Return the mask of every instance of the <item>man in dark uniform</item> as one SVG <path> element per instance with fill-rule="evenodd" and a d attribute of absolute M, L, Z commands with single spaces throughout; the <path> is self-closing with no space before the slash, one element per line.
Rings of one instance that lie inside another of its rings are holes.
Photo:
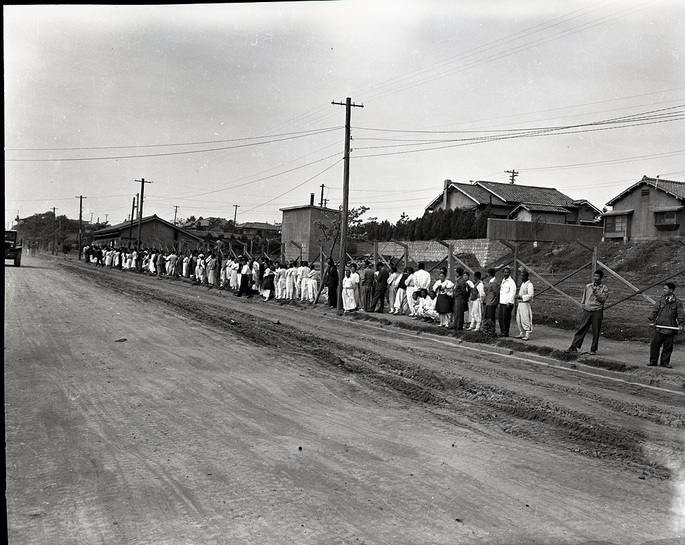
<path fill-rule="evenodd" d="M 339 278 L 338 271 L 334 262 L 333 258 L 329 257 L 327 260 L 327 272 L 326 274 L 327 280 L 326 284 L 328 289 L 328 303 L 330 307 L 337 308 L 337 298 Z"/>
<path fill-rule="evenodd" d="M 655 304 L 649 319 L 654 327 L 654 334 L 650 346 L 650 353 L 649 366 L 657 366 L 659 359 L 659 352 L 661 352 L 660 366 L 671 369 L 670 360 L 673 349 L 675 335 L 684 329 L 685 323 L 685 315 L 683 309 L 683 303 L 674 295 L 675 283 L 667 282 L 663 287 L 663 294 Z"/>
<path fill-rule="evenodd" d="M 370 312 L 375 312 L 384 313 L 384 309 L 385 297 L 388 287 L 389 271 L 387 267 L 384 263 L 378 263 L 377 266 L 378 275 L 376 279 L 376 287 L 373 298 L 368 310 Z M 377 305 L 380 305 L 377 311 L 376 310 Z"/>

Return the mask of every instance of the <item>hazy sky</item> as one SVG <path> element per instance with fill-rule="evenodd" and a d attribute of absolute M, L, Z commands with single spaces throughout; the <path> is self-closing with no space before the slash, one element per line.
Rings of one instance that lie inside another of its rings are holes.
<path fill-rule="evenodd" d="M 84 218 L 117 223 L 127 219 L 142 177 L 153 182 L 145 187 L 144 215 L 156 214 L 166 219 L 216 216 L 247 221 L 281 222 L 280 208 L 308 204 L 311 192 L 319 204 L 322 183 L 328 206 L 338 207 L 342 200 L 345 107 L 331 104 L 350 98 L 364 108 L 352 108 L 351 206 L 370 206 L 367 216 L 396 222 L 403 212 L 414 218 L 441 192 L 444 179 L 508 181 L 507 169 L 519 171 L 516 184 L 553 187 L 574 198 L 586 198 L 599 207 L 646 174 L 685 182 L 685 1 L 567 0 L 367 0 L 361 1 L 145 6 L 4 6 L 5 115 L 5 222 L 57 208 L 57 214 L 78 218 L 78 195 L 84 195 Z"/>

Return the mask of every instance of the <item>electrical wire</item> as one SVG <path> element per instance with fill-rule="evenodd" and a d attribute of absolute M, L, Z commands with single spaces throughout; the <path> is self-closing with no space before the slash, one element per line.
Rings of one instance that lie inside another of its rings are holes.
<path fill-rule="evenodd" d="M 295 136 L 288 136 L 260 142 L 255 142 L 230 146 L 224 146 L 216 148 L 210 148 L 198 150 L 191 150 L 174 152 L 147 154 L 93 157 L 63 158 L 33 159 L 4 159 L 8 162 L 55 162 L 78 161 L 113 160 L 156 157 L 183 155 L 212 152 L 249 147 L 260 145 L 270 144 L 287 140 L 297 139 L 309 136 L 326 133 L 334 130 L 338 130 L 343 127 L 334 127 L 330 128 L 320 129 Z"/>
<path fill-rule="evenodd" d="M 265 205 L 270 203 L 291 192 L 303 186 L 332 168 L 344 159 L 339 157 L 339 159 L 321 171 L 310 178 L 301 183 L 287 191 L 271 199 L 266 201 L 255 207 L 243 211 L 243 214 L 250 212 Z"/>

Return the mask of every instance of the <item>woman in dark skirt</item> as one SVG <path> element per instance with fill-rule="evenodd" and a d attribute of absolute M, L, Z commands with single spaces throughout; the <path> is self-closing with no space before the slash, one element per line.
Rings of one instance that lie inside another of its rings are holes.
<path fill-rule="evenodd" d="M 438 279 L 433 286 L 433 290 L 437 294 L 436 309 L 439 315 L 439 327 L 448 327 L 451 320 L 453 309 L 453 295 L 454 283 L 447 279 L 447 270 L 441 267 Z"/>
<path fill-rule="evenodd" d="M 261 292 L 265 300 L 268 301 L 275 297 L 275 282 L 274 284 L 275 271 L 272 267 L 271 261 L 265 258 L 263 261 L 264 267 L 264 272 L 262 284 L 261 288 Z"/>

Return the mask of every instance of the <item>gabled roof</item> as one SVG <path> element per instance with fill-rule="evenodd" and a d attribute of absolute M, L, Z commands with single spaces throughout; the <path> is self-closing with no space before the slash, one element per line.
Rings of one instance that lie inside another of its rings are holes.
<path fill-rule="evenodd" d="M 491 204 L 495 206 L 507 206 L 507 203 L 503 201 L 493 194 L 485 189 L 475 184 L 459 183 L 452 183 L 442 192 L 426 207 L 426 210 L 430 210 L 442 202 L 444 191 L 457 191 L 473 201 L 474 206 L 485 205 Z"/>
<path fill-rule="evenodd" d="M 656 178 L 650 178 L 645 175 L 641 180 L 634 184 L 605 204 L 608 206 L 613 206 L 615 202 L 619 200 L 639 186 L 644 185 L 648 185 L 672 195 L 673 196 L 678 199 L 685 200 L 685 182 L 672 181 L 668 180 L 663 180 Z"/>
<path fill-rule="evenodd" d="M 276 230 L 280 229 L 276 226 L 265 222 L 247 222 L 236 226 L 239 228 L 246 229 L 269 230 Z"/>
<path fill-rule="evenodd" d="M 570 214 L 571 212 L 566 208 L 559 206 L 535 203 L 521 203 L 513 209 L 510 215 L 514 214 L 521 209 L 525 209 L 531 212 L 546 212 L 551 213 Z"/>
<path fill-rule="evenodd" d="M 583 206 L 587 206 L 594 210 L 597 215 L 601 214 L 603 210 L 601 210 L 592 204 L 592 203 L 585 199 L 578 199 L 573 201 L 574 205 L 578 207 Z"/>
<path fill-rule="evenodd" d="M 107 227 L 94 232 L 93 235 L 99 237 L 117 233 L 126 229 L 130 229 L 132 224 L 134 229 L 136 229 L 139 222 L 136 218 L 133 222 L 129 221 L 124 222 Z M 143 217 L 140 222 L 142 224 L 154 221 L 160 222 L 189 236 L 200 239 L 200 238 L 177 226 L 159 217 L 156 214 L 148 217 Z"/>
<path fill-rule="evenodd" d="M 553 188 L 519 185 L 507 183 L 483 181 L 477 181 L 476 184 L 509 204 L 532 203 L 543 204 L 555 206 L 578 208 L 573 199 Z"/>

